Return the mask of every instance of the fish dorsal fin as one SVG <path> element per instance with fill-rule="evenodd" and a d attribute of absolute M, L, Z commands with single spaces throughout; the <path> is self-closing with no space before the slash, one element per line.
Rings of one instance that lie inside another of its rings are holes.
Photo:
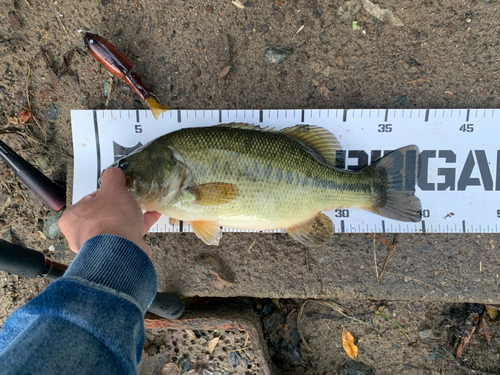
<path fill-rule="evenodd" d="M 287 228 L 287 231 L 290 236 L 301 243 L 307 246 L 318 246 L 327 243 L 332 237 L 334 233 L 334 227 L 330 218 L 326 214 L 320 213 L 308 222 L 293 227 Z"/>
<path fill-rule="evenodd" d="M 221 237 L 222 233 L 221 229 L 218 222 L 208 221 L 194 221 L 190 223 L 191 227 L 198 238 L 208 245 L 219 245 L 219 241 Z"/>
<path fill-rule="evenodd" d="M 227 183 L 209 183 L 205 184 L 199 185 L 187 188 L 188 191 L 195 196 L 195 204 L 207 206 L 214 206 L 227 203 L 231 201 L 237 197 L 239 193 L 238 185 Z"/>
<path fill-rule="evenodd" d="M 215 127 L 222 127 L 238 129 L 251 130 L 265 132 L 275 132 L 277 131 L 273 128 L 266 127 L 262 128 L 260 126 L 252 124 L 244 123 L 238 123 L 234 122 L 232 123 L 228 123 L 215 125 Z"/>
<path fill-rule="evenodd" d="M 342 148 L 337 138 L 329 131 L 321 127 L 313 125 L 297 125 L 292 127 L 286 128 L 279 132 L 299 140 L 306 144 L 319 154 L 325 161 L 327 163 L 334 166 L 336 163 L 336 152 L 342 150 Z"/>

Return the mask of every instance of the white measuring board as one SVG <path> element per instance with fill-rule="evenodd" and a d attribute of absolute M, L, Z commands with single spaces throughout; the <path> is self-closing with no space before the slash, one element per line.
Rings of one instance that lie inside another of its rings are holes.
<path fill-rule="evenodd" d="M 449 233 L 475 232 L 480 233 L 499 233 L 500 227 L 500 109 L 357 109 L 353 110 L 301 109 L 295 110 L 171 110 L 162 114 L 159 120 L 155 120 L 148 110 L 76 110 L 71 112 L 74 150 L 74 174 L 73 203 L 96 189 L 101 171 L 139 144 L 144 144 L 164 134 L 186 127 L 208 126 L 231 122 L 243 122 L 280 129 L 298 124 L 321 125 L 337 136 L 345 152 L 344 166 L 351 169 L 368 164 L 389 151 L 411 144 L 419 146 L 419 176 L 415 194 L 419 197 L 422 203 L 422 221 L 418 223 L 407 223 L 389 219 L 358 209 L 331 210 L 325 213 L 332 218 L 336 232 L 363 233 L 377 232 L 382 233 L 410 232 Z M 157 232 L 190 231 L 189 225 L 171 226 L 164 215 L 150 231 Z M 232 229 L 223 228 L 227 231 L 240 231 Z"/>

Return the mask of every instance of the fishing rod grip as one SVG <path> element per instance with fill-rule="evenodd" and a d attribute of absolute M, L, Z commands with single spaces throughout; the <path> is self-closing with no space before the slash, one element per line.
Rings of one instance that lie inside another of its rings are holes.
<path fill-rule="evenodd" d="M 44 277 L 55 280 L 63 276 L 68 266 L 51 260 L 38 251 L 20 246 L 15 245 L 7 241 L 0 239 L 0 270 L 1 270 L 27 278 Z M 148 311 L 167 319 L 176 319 L 180 317 L 184 311 L 184 303 L 180 297 L 166 293 L 157 293 L 155 298 L 148 309 Z"/>
<path fill-rule="evenodd" d="M 182 300 L 179 296 L 158 292 L 153 301 L 149 307 L 148 306 L 148 311 L 162 317 L 170 320 L 179 318 L 183 314 L 184 310 L 184 304 Z"/>
<path fill-rule="evenodd" d="M 21 157 L 0 140 L 0 156 L 5 162 L 30 189 L 47 205 L 49 209 L 57 212 L 65 208 L 66 204 L 66 195 L 65 191 L 48 178 L 41 172 Z"/>
<path fill-rule="evenodd" d="M 0 239 L 0 269 L 13 274 L 28 278 L 39 277 L 45 277 L 54 280 L 62 276 L 67 269 L 67 265 L 57 262 L 45 257 L 42 252 L 20 246 L 15 245 L 7 241 Z"/>

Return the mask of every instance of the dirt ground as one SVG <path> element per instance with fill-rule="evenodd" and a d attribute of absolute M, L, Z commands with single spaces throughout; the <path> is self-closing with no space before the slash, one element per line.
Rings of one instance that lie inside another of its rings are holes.
<path fill-rule="evenodd" d="M 122 82 L 111 80 L 108 74 L 82 47 L 80 30 L 97 32 L 111 42 L 130 59 L 146 84 L 163 104 L 182 109 L 329 108 L 498 108 L 500 99 L 498 89 L 500 61 L 498 1 L 407 0 L 377 1 L 381 8 L 393 11 L 403 25 L 396 27 L 387 16 L 379 20 L 362 9 L 343 24 L 338 22 L 337 10 L 345 5 L 344 0 L 241 1 L 237 7 L 230 1 L 135 0 L 61 1 L 14 0 L 1 2 L 0 47 L 0 138 L 55 181 L 71 190 L 72 156 L 70 109 L 145 108 L 144 103 Z M 457 333 L 450 309 L 456 306 L 449 303 L 392 301 L 342 300 L 354 315 L 374 320 L 371 326 L 344 321 L 323 306 L 310 304 L 305 313 L 304 330 L 312 350 L 304 363 L 296 364 L 297 373 L 323 374 L 336 372 L 347 359 L 340 346 L 339 327 L 344 324 L 359 341 L 360 359 L 378 373 L 410 372 L 415 373 L 500 373 L 498 324 L 493 324 L 493 341 L 489 344 L 476 332 L 458 361 L 453 357 L 458 337 L 471 331 L 469 326 Z M 69 263 L 72 257 L 60 232 L 51 239 L 50 226 L 57 218 L 0 162 L 0 237 L 38 250 L 56 259 Z M 0 325 L 14 309 L 41 292 L 48 282 L 42 280 L 28 280 L 0 272 Z M 267 48 L 285 48 L 289 57 L 279 64 L 266 62 L 263 56 Z M 498 234 L 483 235 L 482 240 L 498 263 Z M 16 123 L 19 111 L 30 106 L 35 119 L 24 125 Z M 497 296 L 500 289 L 492 273 L 478 303 L 484 301 L 490 289 Z M 187 234 L 175 252 L 189 254 L 194 239 Z M 466 283 L 475 277 L 463 258 L 459 276 Z M 409 339 L 393 323 L 372 314 L 379 309 L 406 329 Z M 288 241 L 275 234 L 281 249 Z M 361 243 L 365 237 L 353 236 L 350 243 Z M 348 262 L 356 265 L 357 256 L 354 251 Z M 254 235 L 259 241 L 268 242 L 266 235 Z M 227 245 L 224 253 L 229 257 L 234 247 Z M 465 319 L 468 325 L 474 317 L 472 311 Z M 282 370 L 294 370 L 289 362 Z M 461 312 L 471 305 L 458 305 Z M 461 261 L 459 252 L 452 256 Z M 462 241 L 473 240 L 471 234 Z M 221 74 L 230 66 L 228 75 Z"/>

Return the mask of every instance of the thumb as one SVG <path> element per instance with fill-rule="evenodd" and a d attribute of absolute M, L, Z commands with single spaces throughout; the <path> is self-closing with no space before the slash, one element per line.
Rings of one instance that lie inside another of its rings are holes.
<path fill-rule="evenodd" d="M 114 167 L 110 167 L 105 170 L 103 175 L 101 178 L 101 189 L 106 189 L 110 187 L 114 187 L 119 186 L 126 188 L 126 180 L 124 172 L 119 168 Z"/>
<path fill-rule="evenodd" d="M 141 234 L 143 237 L 151 227 L 153 225 L 158 221 L 162 214 L 155 211 L 151 211 L 153 212 L 148 212 L 144 213 L 144 219 Z"/>

